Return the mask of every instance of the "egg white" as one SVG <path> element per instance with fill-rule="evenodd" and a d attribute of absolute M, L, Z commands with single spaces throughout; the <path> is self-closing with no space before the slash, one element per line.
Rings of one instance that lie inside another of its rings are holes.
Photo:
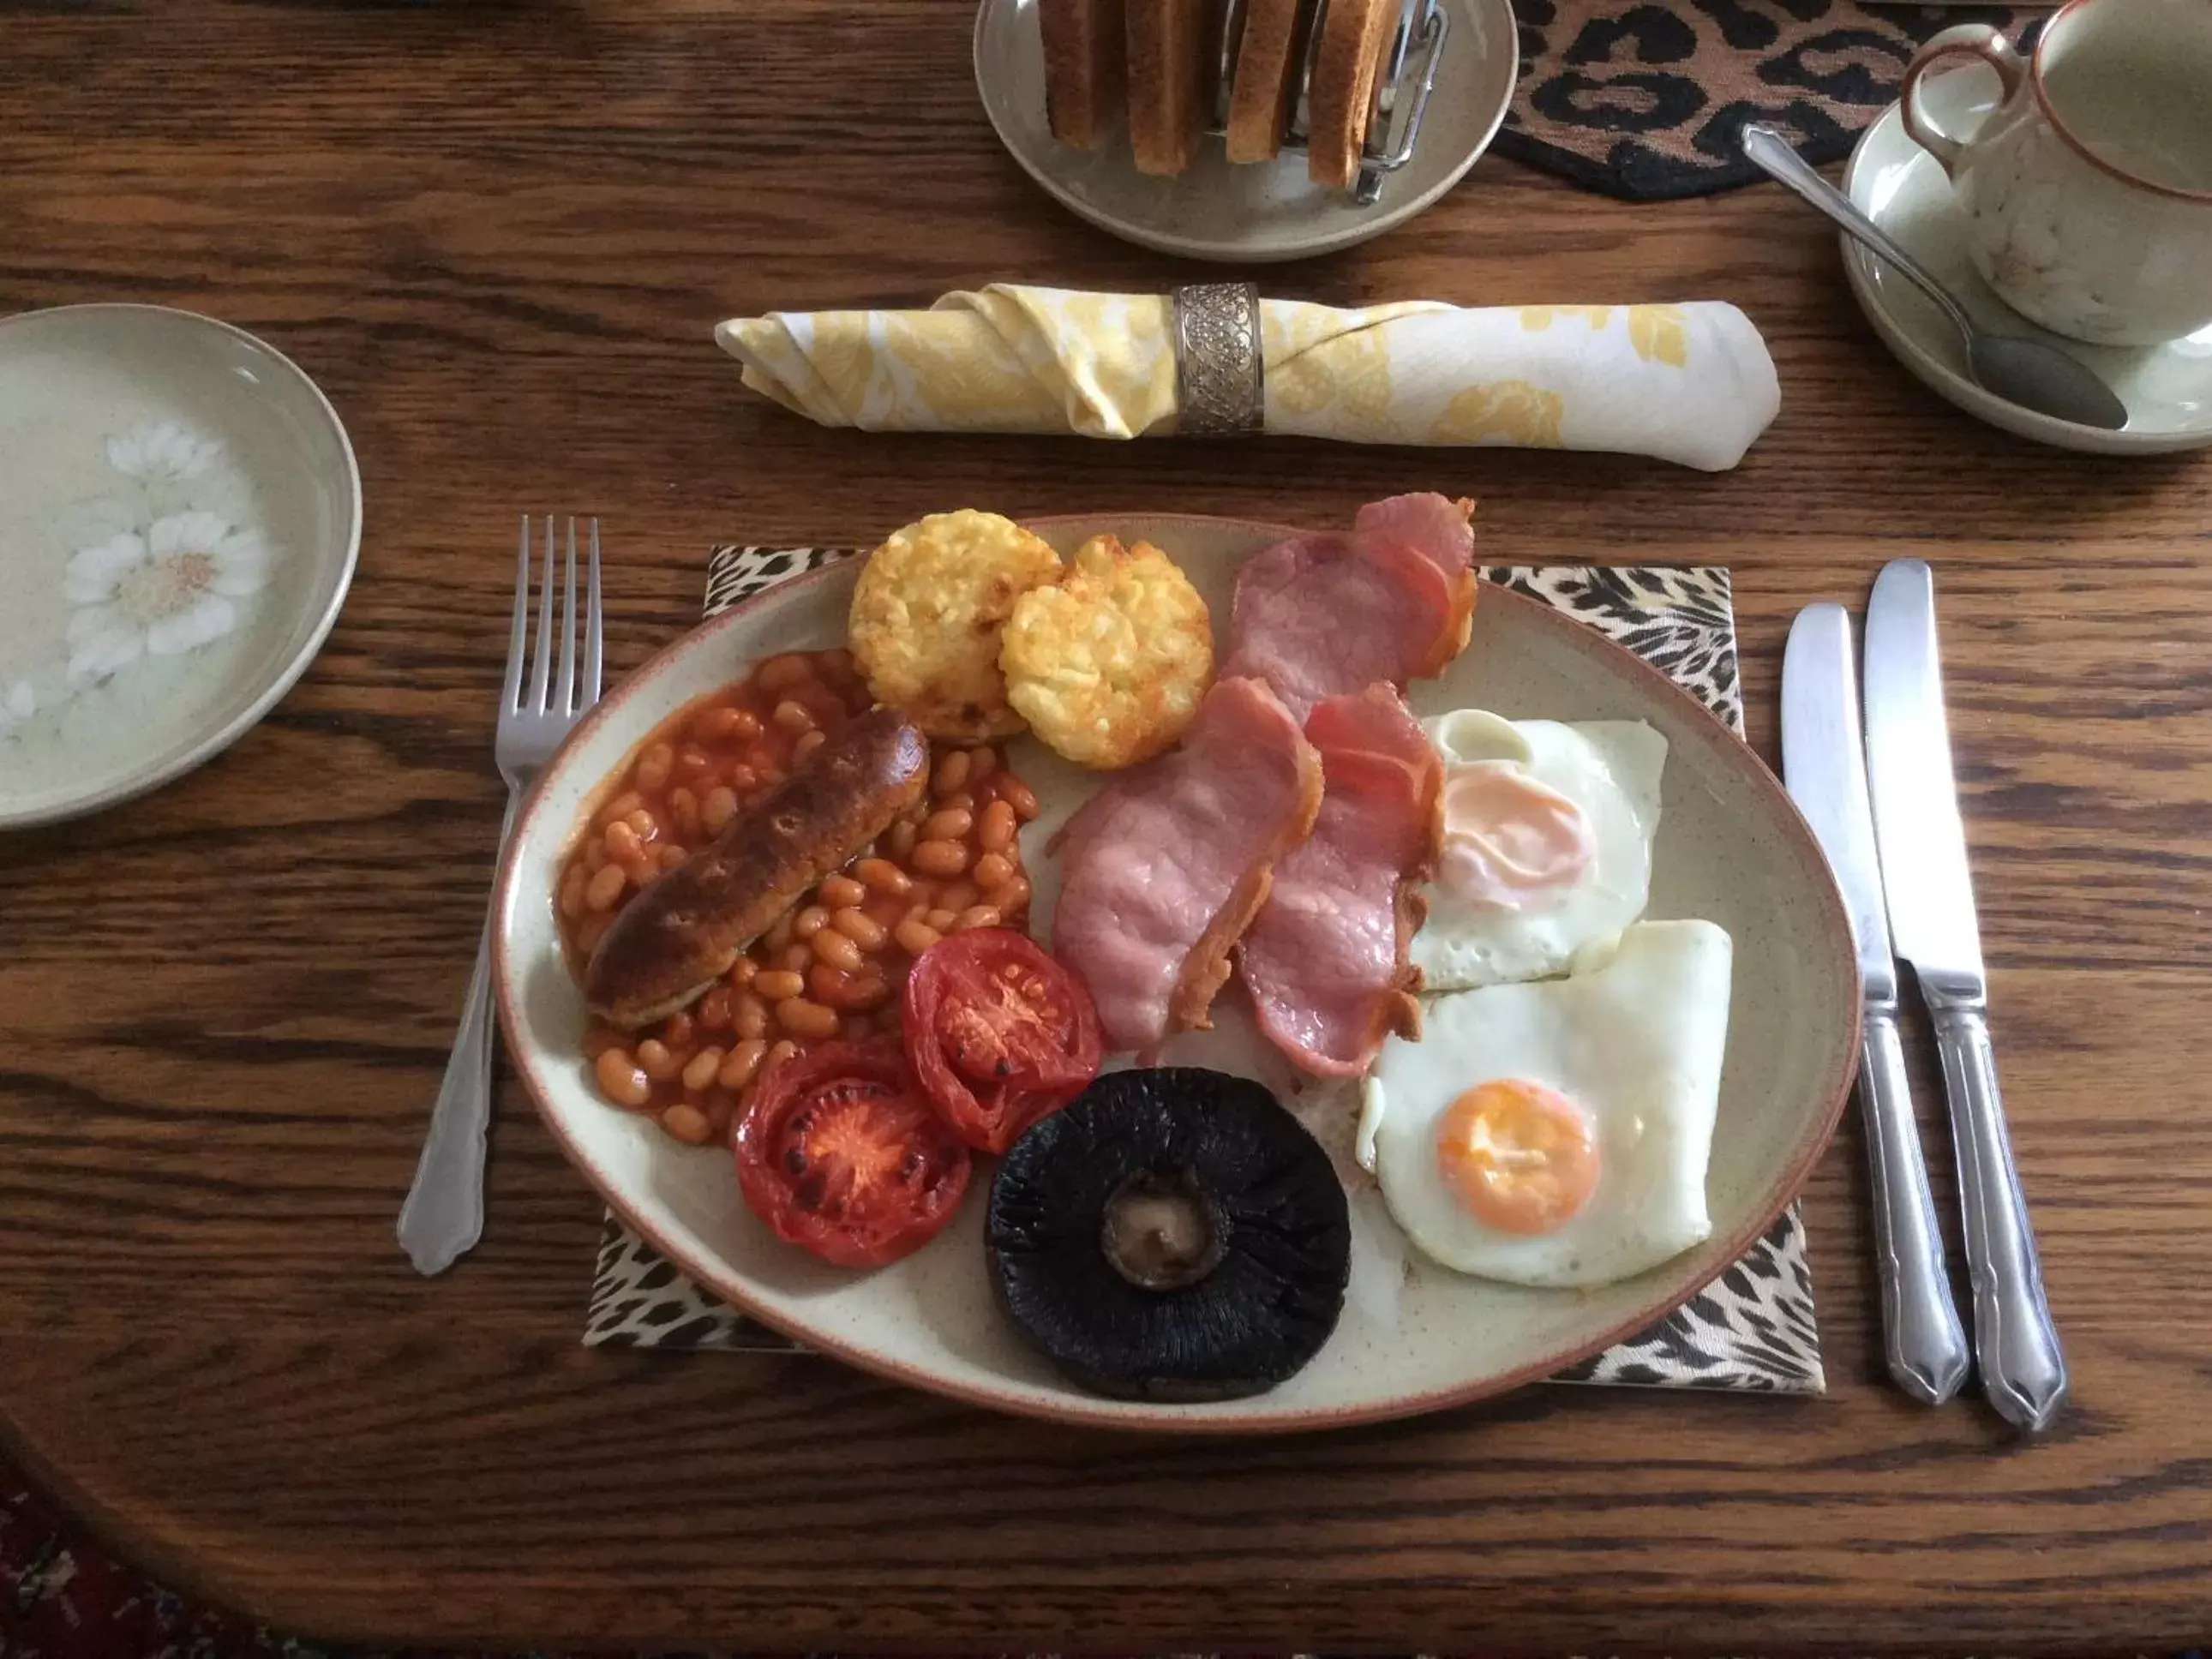
<path fill-rule="evenodd" d="M 1648 899 L 1653 840 L 1661 811 L 1661 778 L 1668 747 L 1662 735 L 1642 721 L 1514 721 L 1471 708 L 1426 720 L 1422 727 L 1448 767 L 1486 761 L 1510 762 L 1581 807 L 1594 832 L 1596 856 L 1577 881 L 1540 904 L 1513 909 L 1462 901 L 1444 887 L 1427 885 L 1428 915 L 1411 942 L 1410 958 L 1433 992 L 1553 976 L 1565 971 L 1577 949 L 1624 929 L 1641 915 Z"/>
<path fill-rule="evenodd" d="M 1711 1231 L 1705 1189 L 1728 1025 L 1733 956 L 1730 935 L 1708 921 L 1641 922 L 1577 960 L 1567 979 L 1489 987 L 1438 998 L 1426 1006 L 1422 1041 L 1388 1040 L 1365 1082 L 1358 1157 L 1377 1177 L 1388 1209 L 1417 1249 L 1447 1267 L 1521 1285 L 1565 1287 L 1604 1285 L 1644 1272 L 1708 1237 Z M 1437 1120 L 1462 1093 L 1488 1080 L 1514 1079 L 1546 1085 L 1590 1114 L 1600 1152 L 1597 1183 L 1583 1208 L 1549 1234 L 1520 1236 L 1486 1226 L 1460 1203 L 1437 1166 Z"/>

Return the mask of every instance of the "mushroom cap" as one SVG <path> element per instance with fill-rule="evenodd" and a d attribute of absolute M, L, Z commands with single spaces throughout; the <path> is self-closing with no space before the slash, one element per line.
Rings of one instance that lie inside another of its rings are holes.
<path fill-rule="evenodd" d="M 1071 1105 L 1037 1121 L 1012 1147 L 994 1179 L 986 1224 L 989 1257 L 1005 1306 L 1026 1334 L 1079 1384 L 1109 1395 L 1167 1401 L 1220 1400 L 1263 1392 L 1302 1368 L 1328 1340 L 1341 1310 L 1350 1259 L 1347 1199 L 1323 1149 L 1267 1089 L 1252 1080 L 1202 1068 L 1135 1069 L 1101 1076 Z"/>

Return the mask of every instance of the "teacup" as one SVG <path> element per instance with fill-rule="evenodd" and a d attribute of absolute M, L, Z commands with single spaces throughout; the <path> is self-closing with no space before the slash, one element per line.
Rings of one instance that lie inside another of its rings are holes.
<path fill-rule="evenodd" d="M 1949 174 L 1971 258 L 1991 287 L 2016 310 L 2050 330 L 2093 343 L 2148 345 L 2172 339 L 2212 324 L 2212 0 L 2073 0 L 2050 19 L 2030 58 L 2025 58 L 1994 28 L 1966 24 L 1932 36 L 1909 67 L 1900 112 L 1905 129 Z M 1922 82 L 1934 67 L 1966 56 L 1981 58 L 1997 73 L 2003 97 L 1971 133 L 1945 133 L 1928 118 Z"/>

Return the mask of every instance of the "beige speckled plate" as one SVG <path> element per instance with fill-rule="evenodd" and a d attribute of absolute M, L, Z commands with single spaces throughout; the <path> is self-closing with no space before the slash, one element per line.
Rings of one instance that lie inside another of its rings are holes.
<path fill-rule="evenodd" d="M 686 1148 L 596 1098 L 578 1049 L 586 1012 L 559 956 L 551 898 L 558 862 L 586 798 L 665 715 L 775 650 L 840 644 L 857 560 L 785 583 L 711 621 L 654 658 L 610 695 L 546 769 L 525 806 L 495 895 L 495 983 L 502 1024 L 522 1079 L 564 1151 L 615 1210 L 702 1285 L 811 1346 L 901 1381 L 1010 1412 L 1107 1425 L 1249 1433 L 1305 1429 L 1400 1416 L 1473 1399 L 1547 1375 L 1658 1320 L 1739 1257 L 1795 1194 L 1832 1133 L 1852 1075 L 1857 1038 L 1858 979 L 1845 916 L 1817 847 L 1776 781 L 1747 748 L 1659 672 L 1562 614 L 1499 588 L 1485 589 L 1469 647 L 1443 680 L 1419 684 L 1412 701 L 1421 714 L 1475 704 L 1516 717 L 1647 720 L 1670 741 L 1650 915 L 1711 918 L 1735 938 L 1735 996 L 1708 1194 L 1716 1233 L 1704 1246 L 1637 1279 L 1583 1293 L 1529 1291 L 1463 1278 L 1405 1256 L 1401 1240 L 1371 1193 L 1355 1195 L 1353 1279 L 1340 1325 L 1313 1364 L 1267 1395 L 1176 1407 L 1107 1400 L 1077 1390 L 1026 1346 L 999 1313 L 982 1261 L 980 1191 L 943 1235 L 914 1256 L 870 1275 L 836 1271 L 776 1242 L 741 1205 L 726 1152 Z M 1042 520 L 1034 526 L 1066 552 L 1101 530 L 1162 545 L 1182 563 L 1221 617 L 1237 562 L 1285 532 L 1268 525 L 1202 518 L 1122 516 Z M 1042 917 L 1049 915 L 1052 866 L 1042 841 L 1096 781 L 1024 739 L 1013 756 L 1047 809 L 1024 834 Z M 1280 1090 L 1287 1081 L 1241 1011 L 1224 1006 L 1218 1030 L 1177 1038 L 1169 1059 L 1247 1071 Z"/>

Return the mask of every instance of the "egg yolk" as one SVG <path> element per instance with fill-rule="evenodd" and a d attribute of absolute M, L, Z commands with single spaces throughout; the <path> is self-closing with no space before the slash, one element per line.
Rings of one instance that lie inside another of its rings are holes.
<path fill-rule="evenodd" d="M 1566 1097 L 1542 1085 L 1519 1079 L 1486 1082 L 1463 1094 L 1445 1111 L 1439 1122 L 1436 1146 L 1438 1171 L 1460 1203 L 1474 1218 L 1502 1232 L 1536 1236 L 1553 1231 L 1576 1214 L 1589 1199 L 1598 1179 L 1599 1155 L 1589 1116 Z"/>
<path fill-rule="evenodd" d="M 1470 903 L 1520 909 L 1548 901 L 1579 880 L 1596 855 L 1596 836 L 1582 808 L 1572 799 L 1505 762 L 1479 762 L 1451 767 L 1443 785 L 1444 832 L 1438 883 Z"/>

